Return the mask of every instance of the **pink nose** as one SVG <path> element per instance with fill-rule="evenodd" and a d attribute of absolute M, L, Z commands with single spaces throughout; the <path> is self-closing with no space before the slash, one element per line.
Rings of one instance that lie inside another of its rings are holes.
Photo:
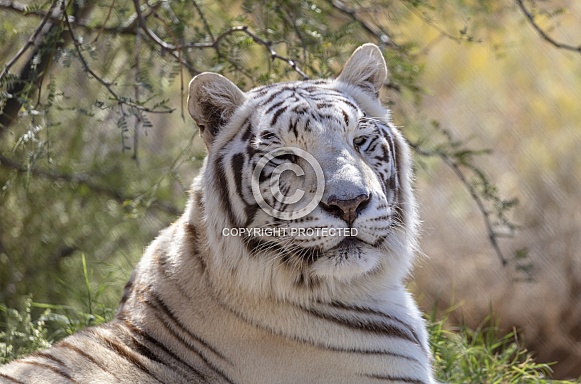
<path fill-rule="evenodd" d="M 350 225 L 354 222 L 358 215 L 367 205 L 370 199 L 370 194 L 361 194 L 354 198 L 346 199 L 340 199 L 335 196 L 331 196 L 327 202 L 321 202 L 320 204 L 323 209 L 329 213 L 342 219 Z"/>

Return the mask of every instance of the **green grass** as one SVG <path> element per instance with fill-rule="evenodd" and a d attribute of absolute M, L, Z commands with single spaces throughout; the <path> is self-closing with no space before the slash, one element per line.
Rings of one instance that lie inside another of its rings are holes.
<path fill-rule="evenodd" d="M 32 352 L 49 347 L 53 342 L 61 339 L 85 327 L 100 324 L 112 319 L 115 310 L 99 307 L 99 314 L 95 314 L 95 311 L 86 311 L 67 306 L 34 303 L 30 298 L 25 298 L 21 310 L 8 308 L 0 303 L 0 365 Z"/>
<path fill-rule="evenodd" d="M 464 327 L 448 328 L 444 326 L 446 320 L 437 320 L 433 314 L 428 320 L 431 346 L 434 353 L 434 362 L 438 380 L 445 383 L 481 384 L 562 383 L 581 383 L 581 381 L 558 381 L 550 379 L 551 371 L 550 364 L 535 363 L 531 353 L 523 347 L 515 332 L 503 335 L 499 334 L 498 329 L 490 320 L 485 321 L 482 326 L 475 330 Z M 80 310 L 69 307 L 34 303 L 29 297 L 24 302 L 23 309 L 19 311 L 0 305 L 0 364 L 42 348 L 46 348 L 53 342 L 86 326 L 102 323 L 112 318 L 114 310 L 101 307 Z M 95 306 L 95 301 L 90 301 L 90 305 Z"/>
<path fill-rule="evenodd" d="M 428 321 L 431 347 L 434 354 L 434 364 L 438 380 L 447 383 L 503 384 L 540 383 L 581 383 L 581 379 L 574 381 L 550 380 L 552 364 L 538 363 L 534 361 L 533 354 L 524 347 L 514 331 L 507 334 L 500 334 L 498 326 L 488 317 L 476 330 L 463 326 L 445 327 L 445 319 L 438 320 L 433 313 Z"/>

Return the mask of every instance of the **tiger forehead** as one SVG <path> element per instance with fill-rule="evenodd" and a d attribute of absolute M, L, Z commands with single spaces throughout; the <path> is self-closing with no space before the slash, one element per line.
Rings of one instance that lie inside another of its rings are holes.
<path fill-rule="evenodd" d="M 261 128 L 274 129 L 284 132 L 285 128 L 296 136 L 301 132 L 310 132 L 329 127 L 329 123 L 345 129 L 355 124 L 363 114 L 361 110 L 352 99 L 339 91 L 310 82 L 278 84 L 278 86 L 267 86 L 251 91 L 256 101 L 256 110 L 260 111 L 261 119 L 266 125 Z"/>

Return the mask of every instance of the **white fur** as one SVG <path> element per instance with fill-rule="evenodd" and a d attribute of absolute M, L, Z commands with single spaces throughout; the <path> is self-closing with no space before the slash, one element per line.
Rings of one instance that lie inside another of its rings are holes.
<path fill-rule="evenodd" d="M 353 224 L 362 230 L 361 239 L 370 242 L 385 237 L 387 245 L 375 248 L 365 246 L 360 258 L 323 257 L 308 265 L 284 265 L 279 253 L 268 249 L 251 255 L 239 237 L 223 236 L 222 229 L 246 218 L 241 204 L 233 204 L 233 217 L 226 215 L 222 202 L 223 180 L 217 175 L 216 162 L 244 150 L 245 144 L 239 141 L 242 127 L 247 121 L 259 131 L 271 120 L 255 92 L 244 94 L 228 80 L 216 74 L 202 74 L 190 83 L 189 111 L 198 123 L 207 123 L 207 111 L 200 107 L 201 99 L 219 106 L 218 111 L 227 123 L 214 134 L 207 128 L 203 136 L 210 153 L 192 187 L 192 193 L 184 215 L 150 245 L 135 271 L 116 320 L 107 325 L 90 329 L 65 339 L 65 345 L 73 345 L 91 355 L 95 362 L 60 343 L 47 352 L 56 359 L 35 356 L 14 362 L 0 369 L 0 374 L 36 382 L 66 382 L 65 377 L 54 370 L 62 369 L 79 383 L 151 382 L 182 383 L 188 382 L 265 384 L 280 383 L 401 383 L 406 378 L 411 382 L 434 383 L 425 326 L 420 313 L 403 282 L 411 267 L 416 240 L 417 215 L 411 185 L 411 168 L 409 150 L 401 134 L 394 129 L 392 137 L 399 147 L 401 201 L 405 219 L 403 225 L 391 230 L 372 225 L 372 211 L 388 211 L 377 172 L 350 146 L 361 114 L 374 117 L 382 124 L 390 124 L 390 115 L 378 101 L 377 94 L 387 75 L 385 63 L 378 47 L 366 44 L 356 51 L 337 80 L 316 84 L 320 89 L 340 93 L 344 99 L 361 109 L 348 112 L 352 127 L 346 127 L 347 137 L 339 135 L 339 112 L 330 109 L 333 118 L 313 127 L 311 136 L 304 134 L 297 140 L 281 134 L 282 140 L 309 150 L 326 171 L 327 187 L 340 194 L 356 190 L 361 182 L 374 193 L 374 199 Z M 328 228 L 345 225 L 319 208 L 308 217 L 315 223 Z M 131 349 L 136 340 L 151 350 L 165 365 Z M 332 250 L 341 239 L 307 239 L 303 241 Z M 129 359 L 104 346 L 101 337 L 128 349 Z M 318 282 L 297 286 L 297 274 L 301 271 Z M 256 225 L 269 225 L 273 221 L 265 214 L 259 211 L 254 219 Z M 244 191 L 240 196 L 230 189 L 228 197 L 231 202 L 241 202 L 249 198 Z M 227 181 L 234 177 L 233 169 L 225 167 Z M 289 115 L 281 115 L 281 125 L 290 124 Z M 35 360 L 54 369 L 25 363 Z M 305 224 L 295 221 L 286 224 L 298 227 Z"/>

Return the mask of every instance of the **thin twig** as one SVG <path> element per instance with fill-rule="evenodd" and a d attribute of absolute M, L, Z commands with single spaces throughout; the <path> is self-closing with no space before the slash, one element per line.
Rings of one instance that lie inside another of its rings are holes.
<path fill-rule="evenodd" d="M 448 154 L 437 151 L 428 151 L 420 147 L 420 145 L 414 143 L 408 142 L 409 144 L 419 155 L 431 157 L 439 157 L 445 164 L 451 168 L 458 178 L 468 191 L 471 197 L 475 202 L 483 218 L 487 232 L 488 239 L 495 252 L 499 258 L 503 266 L 506 266 L 508 262 L 501 249 L 498 243 L 498 235 L 495 233 L 489 211 L 485 207 L 484 202 L 472 184 L 468 181 L 459 164 L 452 159 Z"/>
<path fill-rule="evenodd" d="M 240 32 L 244 33 L 253 39 L 253 41 L 265 47 L 269 52 L 271 59 L 273 60 L 277 59 L 286 62 L 289 66 L 303 77 L 303 80 L 308 80 L 309 78 L 296 64 L 294 60 L 279 55 L 272 47 L 272 42 L 263 39 L 249 30 L 247 26 L 236 26 L 227 30 L 221 34 L 211 43 L 197 43 L 185 44 L 182 48 L 211 48 L 218 49 L 221 41 L 232 34 Z"/>
<path fill-rule="evenodd" d="M 522 0 L 516 0 L 516 2 L 519 7 L 528 20 L 531 25 L 543 39 L 552 45 L 558 48 L 567 50 L 575 52 L 581 54 L 581 45 L 576 47 L 571 45 L 559 42 L 550 37 L 535 21 L 535 17 L 525 6 Z"/>
<path fill-rule="evenodd" d="M 127 21 L 119 25 L 108 27 L 106 25 L 106 20 L 104 25 L 95 25 L 89 22 L 89 24 L 81 18 L 75 18 L 69 22 L 77 28 L 80 28 L 89 32 L 97 30 L 99 34 L 105 33 L 114 35 L 127 34 L 135 35 L 135 33 L 137 22 L 137 15 L 132 15 L 127 18 Z M 31 16 L 41 18 L 48 17 L 50 21 L 57 22 L 61 22 L 61 15 L 55 15 L 45 11 L 37 10 L 31 12 L 27 12 L 26 5 L 6 0 L 0 0 L 0 8 L 10 11 L 17 12 L 22 16 L 25 17 Z"/>
<path fill-rule="evenodd" d="M 297 36 L 297 37 L 301 44 L 303 56 L 303 61 L 306 62 L 307 60 L 307 46 L 304 38 L 297 24 L 297 20 L 300 18 L 295 15 L 292 15 L 287 8 L 281 5 L 281 16 L 286 23 L 292 26 Z"/>
<path fill-rule="evenodd" d="M 155 42 L 164 49 L 168 51 L 173 51 L 177 50 L 177 46 L 167 43 L 160 38 L 148 27 L 144 16 L 142 12 L 141 7 L 138 0 L 134 0 L 134 7 L 136 11 L 139 22 L 140 27 L 142 28 L 149 38 Z M 151 9 L 152 6 L 147 3 L 147 6 Z"/>
<path fill-rule="evenodd" d="M 6 63 L 2 72 L 0 75 L 0 80 L 1 82 L 10 69 L 16 62 L 29 48 L 35 44 L 37 39 L 44 28 L 49 19 L 51 19 L 54 10 L 58 4 L 60 0 L 55 0 L 51 5 L 50 9 L 46 14 L 37 28 L 29 38 L 27 42 L 17 53 L 11 60 Z"/>
<path fill-rule="evenodd" d="M 483 216 L 487 232 L 488 238 L 492 246 L 499 258 L 503 266 L 507 266 L 507 260 L 499 246 L 497 240 L 497 236 L 494 231 L 492 223 L 490 219 L 490 214 L 485 207 L 481 197 L 478 194 L 473 185 L 469 183 L 464 174 L 457 163 L 453 161 L 447 156 L 441 156 L 442 160 L 453 170 L 462 183 L 466 187 L 475 203 L 476 203 L 479 210 Z"/>
<path fill-rule="evenodd" d="M 136 101 L 139 102 L 140 98 L 140 88 L 141 78 L 140 74 L 141 66 L 140 66 L 141 35 L 140 30 L 138 30 L 135 37 L 135 79 L 134 96 Z M 133 143 L 133 159 L 139 167 L 139 158 L 138 154 L 139 146 L 139 138 L 140 132 L 143 126 L 143 119 L 140 113 L 136 113 L 135 116 Z"/>
<path fill-rule="evenodd" d="M 458 42 L 471 41 L 469 42 L 483 43 L 479 40 L 469 39 L 461 36 L 465 35 L 458 36 L 451 34 L 441 27 L 437 25 L 428 17 L 424 14 L 420 12 L 416 9 L 416 6 L 408 4 L 407 2 L 403 2 L 404 6 L 405 6 L 420 19 L 424 21 L 428 26 L 434 29 L 444 36 L 454 41 Z"/>
<path fill-rule="evenodd" d="M 393 48 L 400 48 L 391 38 L 388 33 L 378 30 L 373 27 L 365 20 L 359 17 L 356 11 L 348 7 L 340 1 L 336 0 L 331 0 L 330 3 L 334 8 L 347 15 L 354 21 L 355 21 L 366 31 L 370 34 L 376 36 L 381 43 L 389 46 Z"/>
<path fill-rule="evenodd" d="M 111 15 L 115 4 L 115 0 L 112 0 L 112 1 L 107 14 L 104 21 L 103 20 L 103 24 L 99 30 L 97 34 L 93 40 L 92 43 L 96 43 L 99 39 L 101 35 L 105 29 L 107 23 Z"/>
<path fill-rule="evenodd" d="M 80 44 L 76 37 L 71 24 L 66 14 L 66 10 L 63 8 L 64 18 L 67 25 L 69 34 L 74 45 L 75 49 L 85 71 L 86 71 L 105 87 L 109 93 L 113 96 L 116 101 L 122 104 L 125 104 L 140 110 L 151 113 L 170 113 L 174 111 L 174 108 L 163 110 L 156 110 L 137 104 L 119 96 L 112 88 L 113 83 L 105 81 L 92 70 L 83 55 Z"/>
<path fill-rule="evenodd" d="M 208 22 L 207 21 L 205 15 L 198 4 L 195 0 L 191 0 L 198 13 L 206 30 L 212 41 L 214 40 L 214 37 Z"/>
<path fill-rule="evenodd" d="M 192 76 L 201 73 L 196 69 L 187 61 L 182 58 L 181 51 L 184 47 L 182 46 L 175 46 L 167 43 L 157 36 L 147 25 L 145 16 L 142 11 L 138 0 L 134 0 L 134 5 L 136 12 L 138 25 L 152 41 L 170 54 L 183 66 L 187 68 Z M 160 1 L 154 5 L 147 4 L 152 15 L 155 7 L 162 3 Z"/>
<path fill-rule="evenodd" d="M 185 100 L 184 95 L 185 95 L 184 88 L 184 77 L 183 64 L 184 60 L 182 58 L 182 48 L 176 44 L 176 49 L 173 50 L 177 53 L 177 57 L 179 65 L 180 83 L 180 107 L 182 120 L 186 119 L 185 118 L 184 109 Z M 173 31 L 170 25 L 167 23 L 160 17 L 155 8 L 149 6 L 152 13 L 164 26 L 168 33 L 177 44 L 178 40 Z M 173 23 L 179 23 L 179 20 L 175 19 Z"/>
<path fill-rule="evenodd" d="M 168 43 L 155 34 L 147 25 L 147 23 L 138 0 L 134 0 L 134 6 L 136 11 L 140 26 L 149 38 L 163 49 L 171 53 L 180 63 L 185 64 L 185 60 L 181 59 L 181 51 L 185 49 L 192 48 L 202 49 L 205 48 L 212 48 L 218 51 L 221 41 L 228 36 L 238 32 L 243 32 L 253 39 L 253 41 L 265 47 L 269 52 L 272 60 L 276 59 L 286 62 L 291 68 L 302 76 L 305 81 L 309 77 L 299 68 L 294 60 L 280 55 L 272 48 L 272 42 L 265 40 L 248 30 L 248 26 L 239 26 L 231 28 L 221 34 L 211 42 L 205 43 L 194 43 L 178 45 Z M 155 16 L 161 20 L 161 17 L 154 11 L 152 11 Z"/>

